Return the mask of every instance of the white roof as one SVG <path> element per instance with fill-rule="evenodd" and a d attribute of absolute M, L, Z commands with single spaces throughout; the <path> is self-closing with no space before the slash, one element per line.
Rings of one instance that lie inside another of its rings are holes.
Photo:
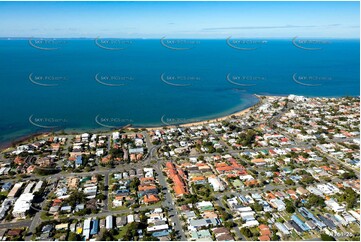
<path fill-rule="evenodd" d="M 30 209 L 32 200 L 33 200 L 34 195 L 30 193 L 24 193 L 26 194 L 22 194 L 17 200 L 14 205 L 13 212 L 17 213 L 24 212 L 28 211 Z"/>

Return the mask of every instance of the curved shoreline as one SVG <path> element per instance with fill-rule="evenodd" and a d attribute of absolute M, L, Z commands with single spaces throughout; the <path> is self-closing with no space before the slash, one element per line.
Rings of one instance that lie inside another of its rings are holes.
<path fill-rule="evenodd" d="M 96 133 L 105 133 L 123 129 L 127 130 L 144 129 L 148 131 L 151 131 L 159 129 L 179 127 L 189 127 L 194 126 L 205 125 L 214 122 L 219 122 L 231 118 L 235 116 L 241 116 L 247 113 L 253 108 L 259 104 L 263 95 L 258 95 L 254 94 L 252 95 L 258 99 L 256 103 L 245 109 L 215 118 L 206 119 L 202 121 L 191 122 L 187 123 L 179 124 L 168 124 L 170 125 L 165 124 L 162 126 L 153 126 L 155 127 L 149 126 L 128 126 L 101 131 L 101 130 Z M 43 132 L 37 132 L 30 134 L 25 135 L 8 142 L 4 142 L 4 143 L 0 145 L 1 152 L 12 147 L 13 146 L 30 140 L 31 139 L 39 138 L 39 137 L 53 133 L 52 131 L 45 131 Z M 53 132 L 56 134 L 63 131 L 67 135 L 72 134 L 76 135 L 81 133 L 81 131 L 75 129 L 72 131 L 68 132 L 65 130 L 57 131 Z M 88 131 L 83 131 L 84 133 Z"/>
<path fill-rule="evenodd" d="M 206 119 L 202 121 L 191 122 L 182 124 L 167 125 L 154 127 L 142 127 L 144 128 L 148 131 L 152 131 L 154 130 L 167 128 L 182 127 L 189 127 L 193 126 L 204 125 L 215 122 L 219 122 L 224 120 L 232 118 L 234 116 L 240 116 L 244 115 L 250 111 L 261 102 L 261 95 L 258 95 L 254 94 L 254 95 L 258 100 L 258 102 L 247 108 L 230 114 L 216 118 Z M 137 129 L 137 127 L 132 127 L 128 129 Z"/>

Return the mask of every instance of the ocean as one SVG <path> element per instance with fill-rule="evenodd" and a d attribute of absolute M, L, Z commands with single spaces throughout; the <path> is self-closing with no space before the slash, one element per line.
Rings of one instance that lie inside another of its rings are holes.
<path fill-rule="evenodd" d="M 0 144 L 6 144 L 18 138 L 38 132 L 53 130 L 93 131 L 110 129 L 130 124 L 137 127 L 160 126 L 192 122 L 219 117 L 233 113 L 254 105 L 258 100 L 252 94 L 267 95 L 295 95 L 332 97 L 360 95 L 360 40 L 333 40 L 313 42 L 285 39 L 239 41 L 235 40 L 160 40 L 72 39 L 43 40 L 39 39 L 1 39 L 0 44 L 0 93 L 1 97 L 0 136 Z"/>

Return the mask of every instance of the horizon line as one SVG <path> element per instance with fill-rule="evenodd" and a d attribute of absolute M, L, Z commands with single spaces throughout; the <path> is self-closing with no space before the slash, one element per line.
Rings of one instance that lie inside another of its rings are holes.
<path fill-rule="evenodd" d="M 226 39 L 231 37 L 233 39 L 264 39 L 262 40 L 269 39 L 275 40 L 286 39 L 291 39 L 295 38 L 302 39 L 308 38 L 307 39 L 313 38 L 311 39 L 328 39 L 351 40 L 360 40 L 360 37 L 310 37 L 306 36 L 302 37 L 300 36 L 286 37 L 234 37 L 230 36 L 226 37 L 203 37 L 205 38 L 197 37 L 173 37 L 165 38 L 165 36 L 159 38 L 155 37 L 146 38 L 144 37 L 98 37 L 44 37 L 23 37 L 25 36 L 20 37 L 16 37 L 6 36 L 4 37 L 0 36 L 0 39 L 22 39 L 26 40 L 35 39 L 74 39 L 72 40 L 81 39 L 89 39 L 93 40 L 98 39 L 126 39 L 128 40 L 132 39 L 145 40 L 158 40 L 162 39 L 175 40 L 179 39 L 200 40 L 226 40 Z"/>

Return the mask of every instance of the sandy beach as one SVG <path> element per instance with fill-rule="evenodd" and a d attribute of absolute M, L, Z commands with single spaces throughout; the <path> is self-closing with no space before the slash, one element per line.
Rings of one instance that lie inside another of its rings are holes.
<path fill-rule="evenodd" d="M 239 117 L 244 115 L 248 113 L 252 108 L 256 106 L 261 102 L 261 98 L 264 97 L 268 97 L 266 96 L 262 96 L 254 94 L 254 96 L 258 98 L 258 102 L 252 106 L 246 109 L 227 115 L 222 117 L 210 119 L 202 121 L 193 122 L 177 125 L 168 125 L 153 127 L 124 127 L 123 129 L 131 131 L 137 129 L 144 129 L 148 131 L 152 131 L 166 128 L 183 127 L 189 127 L 202 125 L 206 125 L 210 123 L 216 122 L 220 122 L 224 120 L 230 119 L 233 117 Z M 39 138 L 39 139 L 48 137 L 53 133 L 51 132 L 41 132 L 39 133 L 33 134 L 22 137 L 8 144 L 5 144 L 0 147 L 1 150 L 4 151 L 9 148 L 13 145 L 29 141 L 30 139 L 34 139 Z M 110 131 L 104 131 L 99 133 L 105 133 L 112 132 L 112 131 L 111 129 Z M 78 132 L 72 132 L 72 134 L 76 134 Z M 113 131 L 119 130 L 120 129 L 114 129 Z M 81 133 L 80 131 L 79 134 Z"/>
<path fill-rule="evenodd" d="M 156 127 L 143 128 L 146 129 L 148 131 L 152 131 L 166 128 L 183 127 L 190 127 L 195 126 L 204 125 L 215 122 L 220 122 L 224 120 L 229 119 L 232 117 L 236 116 L 238 117 L 244 115 L 250 111 L 252 107 L 250 107 L 246 109 L 232 114 L 217 118 L 201 121 L 194 122 L 177 125 L 167 125 Z M 127 128 L 130 130 L 136 129 L 138 128 L 134 127 L 132 128 Z"/>
<path fill-rule="evenodd" d="M 246 109 L 227 115 L 222 117 L 210 119 L 202 121 L 193 122 L 177 125 L 167 125 L 156 127 L 154 127 L 144 128 L 148 131 L 152 131 L 156 130 L 163 129 L 166 127 L 168 128 L 181 127 L 189 127 L 202 125 L 206 125 L 210 123 L 216 122 L 220 122 L 224 120 L 230 119 L 233 117 L 237 117 L 242 116 L 248 113 L 250 110 L 261 102 L 261 98 L 262 96 L 254 94 L 254 96 L 258 98 L 259 101 L 257 103 L 250 107 Z M 129 128 L 130 130 L 135 129 L 137 128 L 135 127 L 133 128 Z"/>

